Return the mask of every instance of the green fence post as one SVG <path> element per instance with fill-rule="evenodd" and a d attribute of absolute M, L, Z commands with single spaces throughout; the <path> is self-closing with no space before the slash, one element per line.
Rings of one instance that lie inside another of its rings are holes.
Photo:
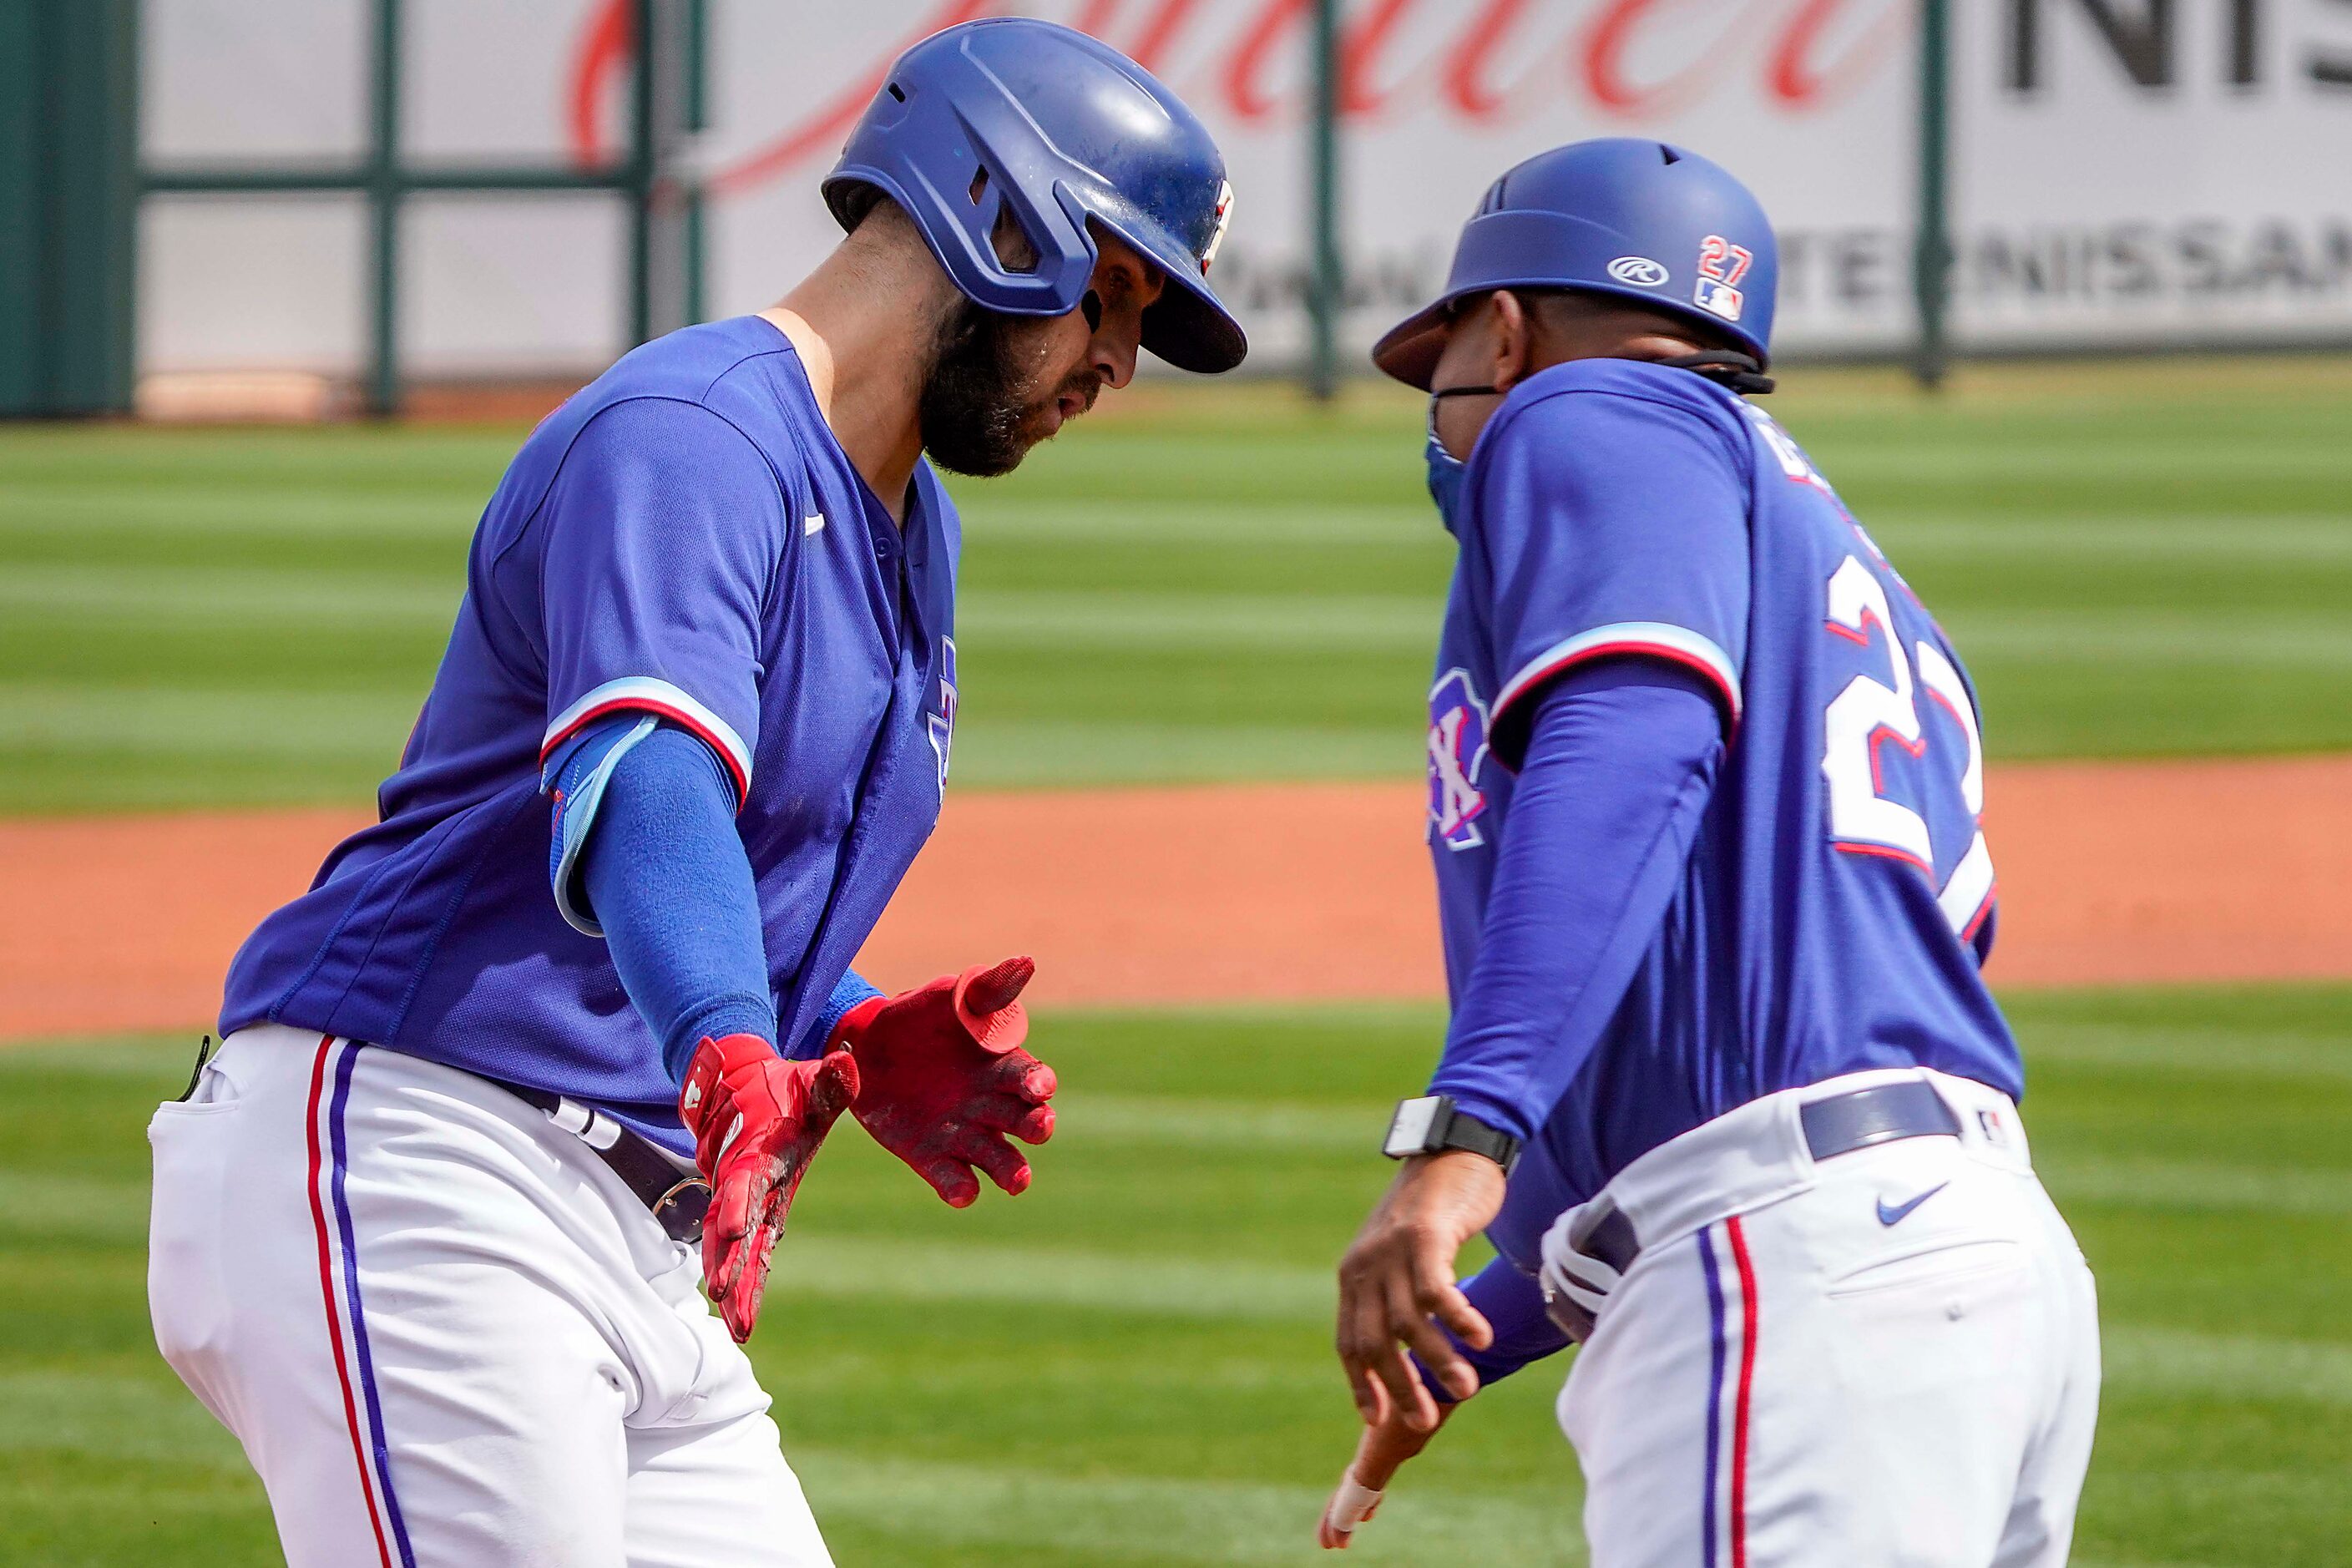
<path fill-rule="evenodd" d="M 46 184 L 43 75 L 40 58 L 41 10 L 31 4 L 0 5 L 0 415 L 24 416 L 40 412 L 44 384 L 42 226 L 39 220 Z"/>
<path fill-rule="evenodd" d="M 685 321 L 689 325 L 704 321 L 707 305 L 707 190 L 698 165 L 687 188 L 685 220 Z M 709 0 L 688 0 L 686 39 L 686 100 L 683 128 L 696 136 L 709 129 Z"/>
<path fill-rule="evenodd" d="M 1330 400 L 1338 390 L 1338 341 L 1343 305 L 1343 272 L 1339 224 L 1339 0 L 1315 0 L 1313 21 L 1314 89 L 1310 119 L 1311 223 L 1311 275 L 1307 293 L 1311 333 L 1307 391 L 1316 400 Z"/>
<path fill-rule="evenodd" d="M 136 192 L 136 6 L 132 0 L 89 0 L 72 5 L 15 3 L 0 6 L 0 414 L 49 416 L 121 413 L 131 407 Z"/>
<path fill-rule="evenodd" d="M 401 167 L 400 106 L 403 58 L 401 0 L 373 0 L 371 68 L 372 132 L 367 176 L 371 234 L 371 328 L 367 412 L 384 418 L 398 413 L 402 388 L 399 349 L 400 228 L 404 190 Z"/>
<path fill-rule="evenodd" d="M 629 158 L 629 303 L 628 341 L 633 347 L 652 337 L 653 206 L 656 172 L 656 60 L 659 33 L 655 0 L 632 0 L 633 51 L 631 137 Z"/>
<path fill-rule="evenodd" d="M 1950 37 L 1948 0 L 1921 0 L 1920 22 L 1917 205 L 1913 266 L 1918 331 L 1913 364 L 1915 378 L 1930 391 L 1943 384 L 1949 364 L 1948 316 L 1953 256 L 1949 229 Z"/>

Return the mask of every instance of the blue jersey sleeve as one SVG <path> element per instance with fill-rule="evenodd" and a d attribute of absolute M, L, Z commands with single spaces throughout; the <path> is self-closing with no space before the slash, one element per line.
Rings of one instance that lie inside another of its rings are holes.
<path fill-rule="evenodd" d="M 1476 960 L 1453 1017 L 1431 1092 L 1451 1096 L 1460 1110 L 1523 1141 L 1530 1139 L 1587 1059 L 1666 914 L 1710 796 L 1724 745 L 1703 679 L 1685 669 L 1622 663 L 1575 671 L 1540 698 L 1525 770 L 1513 797 Z"/>
<path fill-rule="evenodd" d="M 725 763 L 738 805 L 748 792 L 759 702 L 762 599 L 779 567 L 786 507 L 778 479 L 759 449 L 728 420 L 702 405 L 670 399 L 643 398 L 616 404 L 592 419 L 577 437 L 541 506 L 541 601 L 545 639 L 548 722 L 541 752 L 545 760 L 579 731 L 611 713 L 631 710 L 656 715 L 705 740 Z"/>
<path fill-rule="evenodd" d="M 1624 362 L 1591 361 L 1555 368 L 1529 385 L 1535 396 L 1506 407 L 1482 442 L 1472 482 L 1476 488 L 1473 580 L 1498 684 L 1488 731 L 1497 758 L 1515 769 L 1524 750 L 1536 693 L 1553 678 L 1585 662 L 1627 655 L 1664 659 L 1698 672 L 1715 694 L 1729 724 L 1738 721 L 1749 600 L 1748 468 L 1735 411 L 1717 405 L 1723 395 L 1686 372 Z"/>

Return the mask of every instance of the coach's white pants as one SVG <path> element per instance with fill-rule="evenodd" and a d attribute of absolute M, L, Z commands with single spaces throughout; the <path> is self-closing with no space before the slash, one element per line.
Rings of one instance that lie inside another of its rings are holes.
<path fill-rule="evenodd" d="M 1927 1074 L 1963 1120 L 1963 1135 L 1908 1138 L 1815 1163 L 1798 1131 L 1800 1102 L 1913 1074 L 1875 1072 L 1771 1096 L 1672 1141 L 1627 1167 L 1604 1194 L 1632 1219 L 1643 1250 L 1603 1306 L 1559 1398 L 1560 1422 L 1578 1453 L 1587 1487 L 1585 1520 L 1594 1568 L 2050 1568 L 2064 1563 L 2095 1426 L 2099 1366 L 2094 1283 L 2070 1233 L 2032 1173 L 2014 1105 L 1983 1085 Z"/>
<path fill-rule="evenodd" d="M 636 1568 L 822 1567 L 830 1561 L 748 1362 L 697 1292 L 698 1261 L 585 1145 L 513 1097 L 474 1077 L 394 1052 L 260 1026 L 225 1041 L 189 1102 L 163 1105 L 149 1128 L 155 1166 L 149 1289 L 158 1346 L 191 1390 L 239 1438 L 265 1485 L 291 1568 Z"/>

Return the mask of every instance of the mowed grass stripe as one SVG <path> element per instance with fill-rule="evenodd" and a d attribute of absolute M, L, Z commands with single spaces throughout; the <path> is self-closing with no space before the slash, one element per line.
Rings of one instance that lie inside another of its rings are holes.
<path fill-rule="evenodd" d="M 1295 1563 L 1310 1551 L 1313 1524 L 1328 1493 L 1319 1488 L 1106 1474 L 1075 1475 L 1010 1466 L 908 1461 L 788 1442 L 786 1452 L 828 1531 L 852 1521 L 961 1548 L 993 1548 L 1013 1555 L 1034 1547 L 1078 1552 L 1103 1561 L 1234 1564 Z M 182 1391 L 149 1376 L 0 1372 L 0 1452 L 64 1451 L 115 1462 L 170 1462 L 240 1474 L 247 1464 L 237 1442 Z M 1575 1527 L 1579 1492 L 1566 1465 L 1557 1501 L 1463 1492 L 1403 1494 L 1382 1510 L 1377 1540 L 1368 1533 L 1359 1562 L 1426 1563 L 1454 1548 L 1507 1553 L 1506 1560 L 1581 1563 L 1585 1556 Z"/>
<path fill-rule="evenodd" d="M 1887 509 L 1870 521 L 1871 532 L 1909 564 L 1927 559 L 1982 557 L 2021 563 L 2078 556 L 2087 566 L 2106 567 L 2124 560 L 2211 563 L 2227 568 L 2242 563 L 2352 564 L 2352 519 L 2340 514 L 2185 513 L 2153 517 L 2145 513 L 2049 519 Z"/>
<path fill-rule="evenodd" d="M 376 627 L 447 626 L 453 619 L 463 591 L 462 579 L 453 581 L 446 573 L 401 578 L 252 567 L 221 568 L 17 564 L 0 576 L 0 609 L 21 625 L 28 618 L 73 619 L 96 614 L 133 618 L 142 625 L 235 625 L 260 619 L 278 625 L 348 627 L 356 632 Z"/>
<path fill-rule="evenodd" d="M 896 1462 L 815 1450 L 788 1451 L 826 1529 L 845 1518 L 971 1549 L 992 1548 L 1011 1559 L 1033 1545 L 1082 1553 L 1089 1560 L 1210 1564 L 1288 1564 L 1314 1560 L 1313 1530 L 1328 1493 L 1326 1488 L 1109 1476 L 1059 1475 L 1010 1468 Z M 1577 1564 L 1588 1560 L 1576 1525 L 1580 1492 L 1565 1476 L 1555 1500 L 1402 1488 L 1350 1552 L 1350 1563 L 1415 1564 L 1484 1559 L 1508 1563 Z"/>
<path fill-rule="evenodd" d="M 488 493 L 467 488 L 421 495 L 389 489 L 359 490 L 349 483 L 329 486 L 257 482 L 267 476 L 245 475 L 212 489 L 181 479 L 161 488 L 151 479 L 143 482 L 17 482 L 0 494 L 0 537 L 10 540 L 52 534 L 87 535 L 92 529 L 131 531 L 163 538 L 192 535 L 217 541 L 332 538 L 350 542 L 446 540 L 463 547 Z"/>
<path fill-rule="evenodd" d="M 156 688 L 132 689 L 0 683 L 0 748 L 38 749 L 58 770 L 79 764 L 93 775 L 79 780 L 81 802 L 117 787 L 144 784 L 168 789 L 170 765 L 201 758 L 257 775 L 270 763 L 339 763 L 350 770 L 354 787 L 330 800 L 357 808 L 371 797 L 373 782 L 393 767 L 423 698 L 422 690 L 365 693 L 253 692 Z M 1396 777 L 1422 752 L 1422 738 L 1404 725 L 1386 732 L 1261 724 L 1101 724 L 1011 720 L 958 733 L 955 782 L 964 787 L 1054 786 L 1219 781 L 1239 773 L 1303 779 Z M 159 771 L 149 777 L 123 777 L 118 771 L 126 762 Z M 284 798 L 247 784 L 254 798 Z"/>
<path fill-rule="evenodd" d="M 394 764 L 425 692 L 418 689 L 402 695 L 176 689 L 163 685 L 137 688 L 79 687 L 45 683 L 0 683 L 0 748 L 36 745 L 51 751 L 114 753 L 131 751 L 161 756 L 201 754 L 231 758 L 314 757 L 322 752 L 371 759 L 387 770 Z"/>
<path fill-rule="evenodd" d="M 1912 555 L 2037 559 L 2079 555 L 2107 565 L 2119 559 L 2317 563 L 2352 563 L 2352 520 L 2337 512 L 2135 512 L 2068 516 L 2057 521 L 1908 504 L 1876 508 L 1868 524 L 1881 542 Z M 1418 496 L 1391 505 L 1340 507 L 1267 502 L 1246 510 L 1189 500 L 1125 500 L 1108 521 L 1100 504 L 1046 500 L 1008 505 L 983 494 L 962 509 L 966 529 L 982 543 L 1058 542 L 1109 551 L 1173 542 L 1261 543 L 1278 542 L 1332 547 L 1442 544 L 1434 511 Z"/>
<path fill-rule="evenodd" d="M 976 590 L 958 605 L 958 637 L 998 651 L 1108 648 L 1145 651 L 1309 650 L 1337 657 L 1363 651 L 1431 656 L 1439 628 L 1436 608 L 1426 595 L 1010 591 Z M 444 633 L 458 612 L 461 584 L 446 580 L 367 581 L 311 572 L 18 565 L 0 577 L 0 607 L 20 630 L 52 621 L 67 630 L 94 616 L 130 619 L 143 626 L 316 627 L 356 637 L 389 628 L 418 635 Z M 1975 659 L 2107 664 L 2125 658 L 2141 668 L 2334 671 L 2352 668 L 2352 629 L 2339 611 L 2281 611 L 2255 624 L 2194 611 L 2084 610 L 2005 613 L 1961 607 L 1947 617 L 1965 653 Z M 0 721 L 26 700 L 0 687 Z"/>
<path fill-rule="evenodd" d="M 2156 999 L 2147 1010 L 2166 1022 L 2091 1022 L 2079 1016 L 2099 1005 L 2100 993 L 2021 994 L 2005 997 L 2025 1044 L 2029 1069 L 2040 1063 L 2186 1074 L 2352 1079 L 2352 1036 L 2312 1027 L 2283 1027 L 2265 1022 L 2281 1012 L 2278 998 L 2326 996 L 2326 987 L 2197 988 L 2139 994 Z M 1232 1003 L 1187 1008 L 1181 1016 L 1206 1028 L 1223 1023 L 1279 1036 L 1300 1027 L 1422 1036 L 1433 1058 L 1446 1018 L 1443 1005 L 1424 1003 L 1295 1004 Z M 0 1068 L 182 1081 L 194 1054 L 194 1029 L 186 1037 L 121 1037 L 53 1045 L 0 1046 Z M 1113 1119 L 1138 1108 L 1183 1119 L 1229 1102 L 1177 1096 L 1123 1097 L 1079 1089 L 1076 1099 Z M 1120 1029 L 1171 1017 L 1170 1014 L 1118 1008 L 1053 1009 L 1045 1016 L 1052 1029 Z M 1255 1102 L 1227 1110 L 1238 1128 L 1256 1127 L 1259 1111 L 1279 1120 L 1299 1113 L 1355 1116 L 1359 1107 L 1261 1106 Z M 2208 1007 L 2234 1007 L 2242 998 L 2246 1017 L 2236 1026 L 2187 1023 L 2181 1016 Z"/>
<path fill-rule="evenodd" d="M 2231 1214 L 2352 1217 L 2352 1173 L 2259 1169 L 2151 1159 L 2099 1159 L 2071 1155 L 2043 1160 L 2045 1181 L 2060 1204 L 2185 1214 Z M 1099 1256 L 1114 1269 L 1131 1267 L 1131 1260 L 1108 1254 L 1043 1258 L 1007 1253 L 958 1262 L 947 1284 L 926 1282 L 942 1259 L 921 1248 L 906 1258 L 850 1240 L 800 1238 L 795 1247 L 851 1249 L 838 1256 L 823 1249 L 808 1259 L 803 1279 L 885 1280 L 919 1297 L 935 1289 L 951 1296 L 1019 1292 L 1019 1280 L 1033 1268 L 1038 1279 L 1077 1279 L 1089 1267 L 1078 1259 Z M 69 1174 L 0 1170 L 0 1235 L 135 1241 L 144 1236 L 145 1185 Z M 1084 1110 L 1067 1107 L 1059 1140 L 1076 1144 L 1114 1139 L 1127 1148 L 1178 1148 L 1191 1152 L 1361 1149 L 1363 1139 L 1359 1120 L 1337 1121 L 1303 1137 L 1236 1135 L 1234 1130 L 1139 1118 L 1126 1120 L 1124 1134 L 1086 1125 Z M 1163 1299 L 1188 1313 L 1200 1304 L 1234 1301 L 1244 1287 L 1163 1257 L 1152 1268 L 1165 1272 Z M 1280 1318 L 1303 1297 L 1289 1276 L 1269 1277 L 1246 1288 L 1268 1287 L 1251 1313 Z M 1059 1299 L 1065 1285 L 1054 1283 L 1040 1299 Z M 1082 1282 L 1069 1286 L 1082 1300 L 1090 1288 Z"/>
<path fill-rule="evenodd" d="M 2025 1037 L 2028 1074 L 2039 1064 L 2129 1069 L 2136 1072 L 2217 1076 L 2229 1079 L 2304 1079 L 2352 1083 L 2352 1038 L 2295 1031 L 2230 1030 L 2073 1023 L 2039 1025 Z"/>

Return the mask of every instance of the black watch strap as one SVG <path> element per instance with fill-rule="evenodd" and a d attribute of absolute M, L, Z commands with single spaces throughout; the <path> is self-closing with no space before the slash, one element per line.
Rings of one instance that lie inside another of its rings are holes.
<path fill-rule="evenodd" d="M 1520 1151 L 1520 1141 L 1457 1109 L 1450 1096 L 1435 1095 L 1401 1100 L 1392 1120 L 1382 1152 L 1390 1157 L 1402 1159 L 1457 1149 L 1490 1158 L 1508 1172 L 1515 1164 Z"/>

